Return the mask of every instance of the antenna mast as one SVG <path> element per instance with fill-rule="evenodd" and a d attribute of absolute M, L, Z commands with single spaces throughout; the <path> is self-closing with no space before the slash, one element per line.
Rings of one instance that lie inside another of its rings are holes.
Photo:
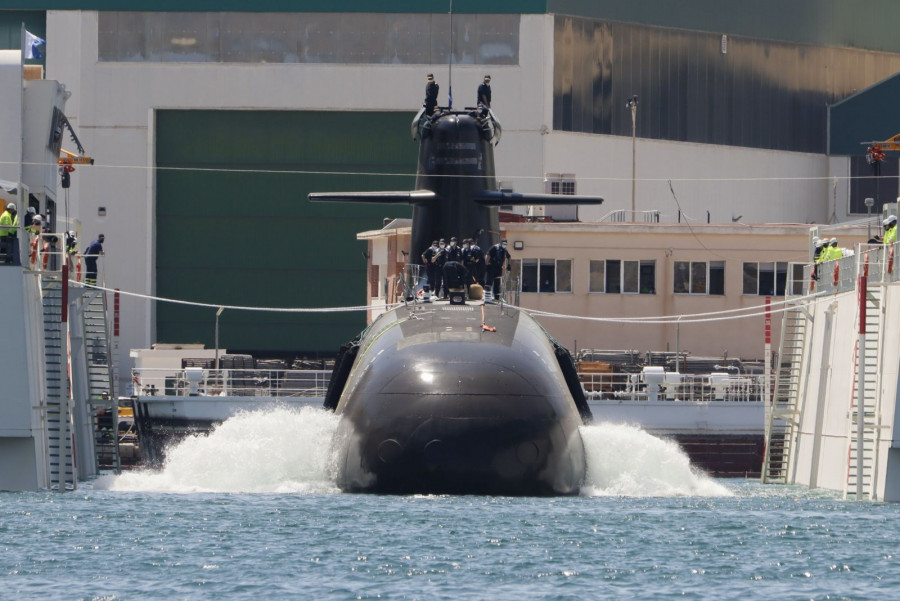
<path fill-rule="evenodd" d="M 452 6 L 453 2 L 450 0 L 449 6 L 450 34 L 450 44 L 448 76 L 448 108 L 452 110 L 452 66 L 454 45 L 453 42 L 453 35 Z"/>

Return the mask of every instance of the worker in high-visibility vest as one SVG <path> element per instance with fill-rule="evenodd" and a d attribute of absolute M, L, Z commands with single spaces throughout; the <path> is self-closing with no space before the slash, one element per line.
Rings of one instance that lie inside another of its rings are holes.
<path fill-rule="evenodd" d="M 4 211 L 0 216 L 0 252 L 5 256 L 4 263 L 12 263 L 15 256 L 15 242 L 17 235 L 18 217 L 15 203 L 9 203 Z"/>
<path fill-rule="evenodd" d="M 843 257 L 843 251 L 838 245 L 838 241 L 836 237 L 830 239 L 828 251 L 828 261 L 839 259 Z"/>
<path fill-rule="evenodd" d="M 887 245 L 895 243 L 897 240 L 897 225 L 898 221 L 896 215 L 891 215 L 882 222 L 884 229 L 883 244 Z"/>

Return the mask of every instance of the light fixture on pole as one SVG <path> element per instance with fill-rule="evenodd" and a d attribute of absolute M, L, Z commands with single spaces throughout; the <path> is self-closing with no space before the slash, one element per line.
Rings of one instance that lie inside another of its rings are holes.
<path fill-rule="evenodd" d="M 218 375 L 219 367 L 219 318 L 224 311 L 224 307 L 219 307 L 216 313 L 215 318 L 215 370 Z"/>
<path fill-rule="evenodd" d="M 868 197 L 864 199 L 864 203 L 867 209 L 867 224 L 868 240 L 871 240 L 872 237 L 871 232 L 871 210 L 874 203 L 874 198 Z"/>
<path fill-rule="evenodd" d="M 635 195 L 636 197 L 636 115 L 638 103 L 638 95 L 633 95 L 626 100 L 626 108 L 630 109 L 632 125 L 632 183 L 631 204 L 632 220 L 635 220 L 636 206 Z"/>

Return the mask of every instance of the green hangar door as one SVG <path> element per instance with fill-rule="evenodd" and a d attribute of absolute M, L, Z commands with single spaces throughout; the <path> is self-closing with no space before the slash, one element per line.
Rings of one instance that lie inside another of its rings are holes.
<path fill-rule="evenodd" d="M 413 112 L 376 112 L 165 110 L 156 114 L 156 277 L 158 297 L 221 305 L 257 307 L 337 307 L 365 305 L 366 288 L 366 243 L 355 240 L 357 232 L 381 228 L 384 217 L 409 217 L 412 210 L 407 206 L 310 203 L 306 195 L 313 191 L 413 189 L 417 149 L 409 134 Z M 333 353 L 365 327 L 366 312 L 292 313 L 225 310 L 219 320 L 219 346 L 233 352 L 286 354 Z M 214 348 L 216 309 L 157 301 L 156 306 L 156 341 L 167 343 L 203 343 Z"/>

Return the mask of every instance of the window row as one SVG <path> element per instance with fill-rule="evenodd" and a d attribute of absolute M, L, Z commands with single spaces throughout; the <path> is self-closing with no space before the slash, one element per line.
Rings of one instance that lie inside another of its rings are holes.
<path fill-rule="evenodd" d="M 288 12 L 284 13 L 223 12 L 101 11 L 99 15 L 98 55 L 100 62 L 193 62 L 395 64 L 441 65 L 451 61 L 455 64 L 516 65 L 519 59 L 519 14 L 453 14 L 453 39 L 451 39 L 449 14 Z"/>
<path fill-rule="evenodd" d="M 656 294 L 656 260 L 628 260 L 607 259 L 589 261 L 589 293 L 620 294 Z M 511 264 L 513 275 L 518 276 L 521 293 L 572 293 L 573 260 L 569 259 L 530 259 L 513 260 Z M 673 281 L 672 292 L 676 294 L 720 296 L 725 294 L 725 261 L 674 261 L 673 266 Z M 788 262 L 744 262 L 742 295 L 784 296 L 788 281 Z M 802 287 L 802 264 L 795 264 L 791 280 L 794 286 L 793 293 L 798 293 Z"/>

